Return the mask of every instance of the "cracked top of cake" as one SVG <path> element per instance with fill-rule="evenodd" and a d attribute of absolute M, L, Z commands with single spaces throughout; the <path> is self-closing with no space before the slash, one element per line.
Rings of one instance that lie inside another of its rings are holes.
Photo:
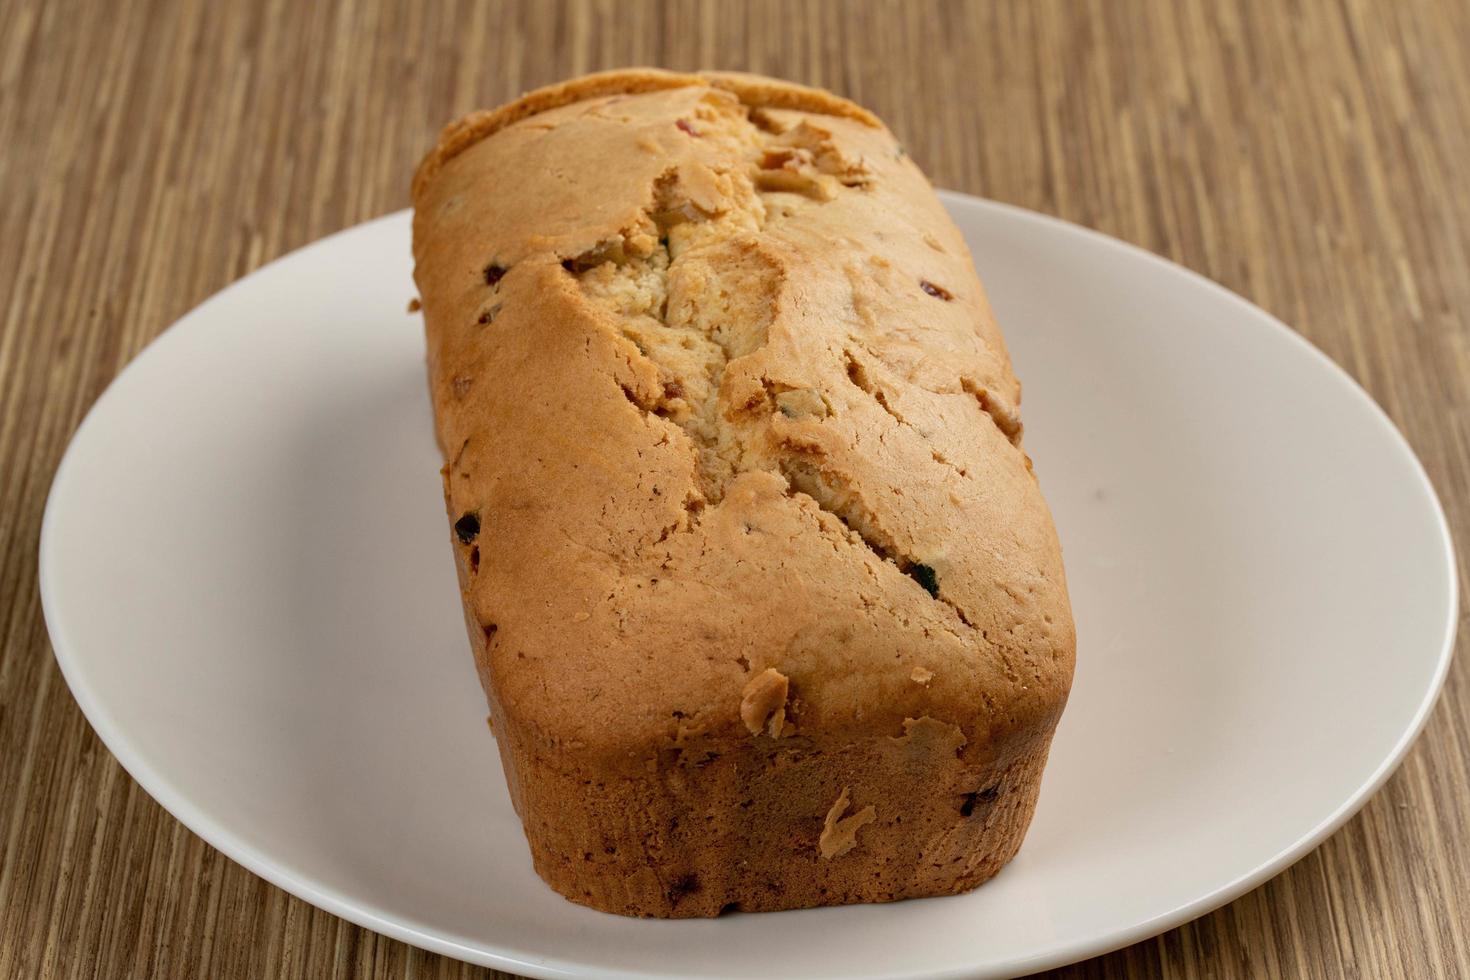
<path fill-rule="evenodd" d="M 548 745 L 630 759 L 688 739 L 905 734 L 905 719 L 930 718 L 960 731 L 965 752 L 983 753 L 1010 734 L 1049 727 L 1069 689 L 1075 640 L 1056 534 L 1021 444 L 1020 389 L 963 240 L 925 179 L 890 133 L 866 111 L 826 93 L 751 76 L 681 75 L 641 70 L 590 76 L 452 124 L 414 179 L 414 259 L 428 332 L 432 392 L 466 608 L 485 641 L 480 667 L 504 706 Z M 760 679 L 759 725 L 750 726 L 749 686 Z"/>

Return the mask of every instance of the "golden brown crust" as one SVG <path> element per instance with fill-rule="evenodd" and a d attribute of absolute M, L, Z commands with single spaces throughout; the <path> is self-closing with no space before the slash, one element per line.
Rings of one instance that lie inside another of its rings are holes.
<path fill-rule="evenodd" d="M 475 111 L 445 126 L 435 148 L 423 159 L 412 182 L 415 199 L 420 189 L 450 159 L 468 147 L 507 126 L 538 113 L 601 95 L 634 94 L 684 86 L 710 85 L 733 92 L 747 105 L 803 110 L 853 118 L 873 126 L 882 125 L 868 110 L 826 91 L 739 72 L 678 73 L 654 68 L 635 68 L 604 71 L 537 89 L 493 110 Z"/>
<path fill-rule="evenodd" d="M 1020 444 L 1019 387 L 962 239 L 922 176 L 875 118 L 838 98 L 769 79 L 632 71 L 573 80 L 450 127 L 415 179 L 414 256 L 429 340 L 430 378 L 466 618 L 512 792 L 541 875 L 570 898 L 629 915 L 695 915 L 953 892 L 979 883 L 1012 856 L 1028 822 L 1047 748 L 1070 684 L 1075 643 L 1056 534 Z"/>

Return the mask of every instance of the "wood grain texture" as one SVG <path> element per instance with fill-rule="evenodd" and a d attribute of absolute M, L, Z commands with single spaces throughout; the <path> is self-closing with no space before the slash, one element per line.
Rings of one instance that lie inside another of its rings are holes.
<path fill-rule="evenodd" d="M 950 3 L 751 2 L 343 3 L 168 3 L 143 0 L 0 0 L 0 977 L 485 977 L 493 974 L 414 950 L 316 910 L 242 870 L 181 827 L 131 781 L 93 735 L 60 678 L 43 628 L 36 585 L 37 542 L 46 490 L 71 432 L 105 385 L 152 337 L 199 301 L 260 264 L 327 233 L 406 205 L 410 169 L 447 119 L 574 73 L 629 64 L 750 69 L 835 88 L 881 113 L 937 183 L 1076 220 L 1165 255 L 1247 296 L 1296 327 L 1361 381 L 1409 437 L 1442 496 L 1458 540 L 1470 539 L 1470 6 L 1460 0 L 1249 0 Z M 1227 907 L 1152 941 L 1058 972 L 1060 977 L 1470 977 L 1470 630 L 1461 628 L 1460 655 L 1424 736 L 1386 788 L 1338 834 L 1288 872 Z"/>

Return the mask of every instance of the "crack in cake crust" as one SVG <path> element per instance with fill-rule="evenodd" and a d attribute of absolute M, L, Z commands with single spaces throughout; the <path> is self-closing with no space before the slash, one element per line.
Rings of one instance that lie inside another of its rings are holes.
<path fill-rule="evenodd" d="M 720 405 L 731 360 L 764 351 L 782 283 L 778 262 L 766 257 L 766 269 L 751 272 L 748 259 L 762 254 L 762 233 L 773 210 L 764 198 L 771 194 L 796 193 L 819 203 L 834 201 L 839 193 L 865 190 L 874 178 L 861 159 L 847 158 L 824 129 L 804 119 L 784 129 L 764 111 L 765 126 L 756 125 L 751 107 L 735 112 L 701 104 L 696 125 L 680 118 L 680 130 L 696 138 L 721 139 L 748 172 L 733 168 L 718 174 L 735 193 L 706 192 L 702 201 L 684 185 L 677 167 L 660 173 L 637 229 L 561 263 L 578 279 L 588 297 L 618 317 L 618 327 L 659 372 L 663 386 L 651 402 L 624 391 L 641 409 L 676 423 L 689 435 L 701 496 L 684 531 L 697 525 L 699 509 L 720 503 L 726 485 L 738 473 L 757 469 L 782 474 L 792 492 L 804 493 L 840 521 L 881 560 L 894 564 L 934 598 L 950 606 L 963 625 L 973 628 L 962 607 L 941 592 L 932 566 L 902 551 L 847 489 L 851 477 L 821 469 L 819 450 L 778 441 L 775 453 L 759 444 L 771 441 L 768 421 L 749 411 L 721 413 Z M 850 349 L 841 352 L 847 378 L 902 426 L 911 428 Z M 1019 443 L 1020 421 L 989 402 L 987 392 L 966 378 L 960 384 L 1013 443 Z M 777 386 L 763 375 L 769 411 L 795 418 L 789 387 L 770 397 Z M 925 294 L 952 302 L 950 291 L 920 279 Z M 824 417 L 832 417 L 831 402 L 821 390 L 799 389 L 820 398 Z M 684 275 L 691 263 L 702 260 L 705 275 Z M 931 458 L 958 469 L 931 446 Z"/>

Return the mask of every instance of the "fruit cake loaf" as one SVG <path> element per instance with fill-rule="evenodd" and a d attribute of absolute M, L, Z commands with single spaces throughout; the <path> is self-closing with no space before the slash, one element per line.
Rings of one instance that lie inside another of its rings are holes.
<path fill-rule="evenodd" d="M 962 238 L 919 169 L 869 111 L 824 92 L 757 76 L 629 70 L 582 77 L 449 125 L 413 180 L 414 246 L 445 495 L 467 625 L 506 776 L 539 875 L 570 900 L 620 914 L 679 917 L 959 893 L 993 876 L 1020 847 L 1073 671 L 1074 635 L 1057 536 L 1021 443 L 1020 388 Z"/>

